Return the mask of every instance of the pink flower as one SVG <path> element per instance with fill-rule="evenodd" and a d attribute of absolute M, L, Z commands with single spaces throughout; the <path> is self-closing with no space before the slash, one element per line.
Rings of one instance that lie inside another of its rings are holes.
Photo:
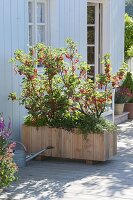
<path fill-rule="evenodd" d="M 76 59 L 75 62 L 75 64 L 79 62 L 79 59 Z"/>
<path fill-rule="evenodd" d="M 72 70 L 75 71 L 76 69 L 76 67 L 74 66 L 72 66 Z"/>
<path fill-rule="evenodd" d="M 0 114 L 0 136 L 1 136 L 6 139 L 8 139 L 12 133 L 11 130 L 11 121 L 10 117 L 9 120 L 8 127 L 5 126 L 3 114 Z"/>
<path fill-rule="evenodd" d="M 69 59 L 70 59 L 70 55 L 68 54 L 66 54 L 66 58 Z"/>
<path fill-rule="evenodd" d="M 9 145 L 9 149 L 12 149 L 16 147 L 16 142 L 14 142 Z"/>
<path fill-rule="evenodd" d="M 3 114 L 1 114 L 0 119 L 0 131 L 1 131 L 5 128 L 4 117 L 3 119 Z"/>
<path fill-rule="evenodd" d="M 68 70 L 64 70 L 63 73 L 66 75 L 68 72 Z"/>

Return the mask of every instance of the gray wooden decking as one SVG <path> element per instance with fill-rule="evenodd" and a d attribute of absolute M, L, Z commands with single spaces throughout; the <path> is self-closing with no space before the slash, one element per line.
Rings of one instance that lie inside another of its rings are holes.
<path fill-rule="evenodd" d="M 119 131 L 118 155 L 110 161 L 104 163 L 100 163 L 93 165 L 86 165 L 85 163 L 79 162 L 53 160 L 37 161 L 33 161 L 29 163 L 26 167 L 20 170 L 19 179 L 14 185 L 5 191 L 1 194 L 0 199 L 8 199 L 37 200 L 47 200 L 51 199 L 56 200 L 58 199 L 85 200 L 133 200 L 133 122 L 130 121 L 123 124 L 119 125 L 120 130 Z"/>

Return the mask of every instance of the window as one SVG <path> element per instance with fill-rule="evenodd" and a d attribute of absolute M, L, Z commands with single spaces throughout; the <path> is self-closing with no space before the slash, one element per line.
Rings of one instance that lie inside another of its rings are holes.
<path fill-rule="evenodd" d="M 90 65 L 91 69 L 88 75 L 88 76 L 94 80 L 95 79 L 95 75 L 101 72 L 101 66 L 100 62 L 101 58 L 101 50 L 102 44 L 101 46 L 102 40 L 102 22 L 101 18 L 102 14 L 102 9 L 101 4 L 97 3 L 88 3 L 87 6 L 87 63 Z"/>
<path fill-rule="evenodd" d="M 47 29 L 48 31 L 47 24 L 47 1 L 45 0 L 29 0 L 28 3 L 28 38 L 29 44 L 30 46 L 39 42 L 47 43 Z"/>

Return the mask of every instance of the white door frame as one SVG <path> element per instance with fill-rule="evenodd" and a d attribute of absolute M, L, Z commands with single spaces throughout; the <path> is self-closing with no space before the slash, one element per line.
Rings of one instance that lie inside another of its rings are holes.
<path fill-rule="evenodd" d="M 107 0 L 89 0 L 86 2 L 91 3 L 103 3 Z"/>

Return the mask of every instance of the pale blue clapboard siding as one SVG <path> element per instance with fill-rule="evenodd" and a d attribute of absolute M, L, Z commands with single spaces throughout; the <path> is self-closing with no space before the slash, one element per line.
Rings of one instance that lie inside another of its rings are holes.
<path fill-rule="evenodd" d="M 18 0 L 14 0 L 14 2 L 11 1 L 11 11 L 15 11 L 11 13 L 11 36 L 12 48 L 11 55 L 13 58 L 14 52 L 19 46 L 19 42 L 18 25 Z M 20 121 L 19 122 L 20 118 L 20 109 L 18 103 L 16 103 L 16 102 L 12 104 L 12 111 L 13 127 L 14 131 L 17 132 L 16 137 L 14 138 L 18 139 L 19 137 L 20 132 L 19 129 L 18 125 Z M 13 69 L 12 73 L 12 91 L 17 91 L 15 92 L 19 93 L 19 79 L 15 72 L 14 71 Z M 11 67 L 13 68 L 13 66 L 9 66 Z"/>
<path fill-rule="evenodd" d="M 28 49 L 28 21 L 27 16 L 28 12 L 28 8 L 27 4 L 28 6 L 27 0 L 23 0 L 23 1 L 18 0 L 18 42 L 19 40 L 18 48 L 20 49 L 24 49 L 22 50 L 27 51 Z M 24 118 L 25 114 L 26 116 L 26 111 L 21 105 L 20 107 L 20 115 L 19 120 L 20 130 L 21 132 L 21 126 L 23 122 Z M 19 79 L 19 92 L 21 92 L 21 79 Z"/>
<path fill-rule="evenodd" d="M 10 116 L 11 117 L 14 135 L 14 136 L 18 141 L 20 138 L 20 125 L 22 121 L 23 114 L 22 110 L 19 106 L 19 105 L 10 101 L 8 101 L 8 94 L 13 91 L 21 92 L 20 91 L 20 81 L 8 61 L 13 55 L 13 53 L 17 48 L 26 49 L 27 39 L 26 34 L 27 36 L 26 23 L 26 0 L 21 1 L 19 0 L 1 0 L 0 3 L 0 23 L 1 27 L 0 36 L 0 42 L 1 46 L 0 51 L 0 92 L 1 90 L 0 97 L 0 112 L 3 112 L 6 117 Z"/>
<path fill-rule="evenodd" d="M 49 25 L 50 33 L 49 31 L 50 38 L 50 42 L 49 42 L 51 46 L 59 47 L 59 0 L 50 0 L 49 3 Z"/>
<path fill-rule="evenodd" d="M 86 11 L 87 0 L 55 0 L 51 1 L 51 6 L 50 11 L 53 11 L 50 13 L 51 19 L 51 45 L 63 47 L 65 46 L 65 39 L 69 37 L 79 44 L 79 50 L 82 55 L 84 60 L 86 60 L 87 51 L 86 47 L 87 39 L 87 26 L 86 28 L 87 20 L 87 9 Z M 108 53 L 112 54 L 111 55 L 112 64 L 115 72 L 117 70 L 122 62 L 123 58 L 123 33 L 124 35 L 123 28 L 124 3 L 124 0 L 117 0 L 117 4 L 115 0 L 105 0 L 103 6 L 103 10 L 104 14 L 103 19 L 103 25 L 104 29 L 103 36 L 103 54 Z"/>
<path fill-rule="evenodd" d="M 79 4 L 80 3 L 78 8 L 79 10 L 80 16 L 79 14 L 80 18 L 80 32 L 79 30 L 80 36 L 80 50 L 82 56 L 83 54 L 83 60 L 87 61 L 87 33 L 86 35 L 87 31 L 87 25 L 86 27 L 87 21 L 87 5 L 86 0 L 81 1 L 79 0 Z M 76 26 L 78 26 L 78 22 L 75 18 L 76 23 L 77 21 Z M 78 16 L 78 12 L 76 11 L 77 18 L 76 16 L 77 19 Z M 75 1 L 75 6 L 76 4 L 76 0 Z M 76 33 L 75 31 L 75 35 L 76 37 Z M 81 13 L 80 11 L 81 8 Z"/>
<path fill-rule="evenodd" d="M 1 104 L 0 103 L 2 111 L 4 111 L 4 114 L 7 116 L 5 117 L 10 116 L 12 120 L 12 102 L 8 101 L 8 95 L 7 95 L 12 89 L 12 70 L 10 66 L 9 65 L 8 61 L 11 56 L 11 11 L 10 7 L 11 5 L 9 0 L 4 0 L 3 3 L 3 27 L 1 27 L 1 32 L 3 32 L 4 49 L 3 47 L 0 51 L 3 51 L 4 53 L 4 65 L 0 67 L 2 67 L 2 75 L 4 79 L 4 86 L 1 91 L 1 92 L 5 92 L 4 93 Z M 3 56 L 3 53 L 2 54 Z"/>
<path fill-rule="evenodd" d="M 5 96 L 5 91 L 4 93 L 6 86 L 6 84 L 4 78 L 5 70 L 4 66 L 5 58 L 4 60 L 5 55 L 4 44 L 4 31 L 0 31 L 0 111 L 6 110 L 5 109 L 6 106 L 4 102 Z M 3 29 L 4 25 L 4 0 L 1 0 L 0 3 L 0 9 L 1 7 L 0 16 L 0 20 L 1 30 Z"/>
<path fill-rule="evenodd" d="M 110 14 L 111 16 L 110 9 L 110 0 L 105 0 L 103 4 L 103 12 L 102 16 L 103 14 L 102 21 L 102 29 L 103 29 L 102 33 L 103 31 L 102 36 L 102 55 L 104 55 L 111 52 L 110 47 L 110 41 L 111 43 L 110 38 L 110 28 L 111 30 L 110 23 Z"/>
<path fill-rule="evenodd" d="M 68 1 L 63 0 L 59 0 L 60 8 L 59 14 L 60 12 L 59 19 L 59 44 L 60 46 L 64 46 L 65 42 L 65 39 L 69 37 L 73 39 L 74 41 L 78 43 L 79 47 L 79 51 L 82 55 L 85 60 L 86 58 L 86 45 L 87 41 L 86 26 L 87 22 L 86 13 L 87 10 L 86 5 L 86 0 L 66 0 Z"/>
<path fill-rule="evenodd" d="M 51 45 L 63 47 L 65 46 L 65 39 L 67 38 L 71 38 L 76 42 L 78 43 L 79 47 L 79 51 L 82 55 L 84 60 L 86 60 L 87 48 L 86 46 L 87 42 L 87 30 L 86 32 L 87 26 L 87 7 L 86 9 L 87 1 L 85 0 L 59 0 L 54 0 L 49 4 L 51 5 L 50 9 L 51 15 L 50 13 L 51 19 Z"/>
<path fill-rule="evenodd" d="M 110 38 L 111 50 L 111 54 L 113 70 L 115 73 L 118 70 L 122 63 L 124 58 L 124 22 L 125 4 L 125 0 L 117 0 L 117 2 L 116 4 L 116 0 L 111 0 L 110 12 L 111 14 L 110 24 L 111 30 Z"/>

